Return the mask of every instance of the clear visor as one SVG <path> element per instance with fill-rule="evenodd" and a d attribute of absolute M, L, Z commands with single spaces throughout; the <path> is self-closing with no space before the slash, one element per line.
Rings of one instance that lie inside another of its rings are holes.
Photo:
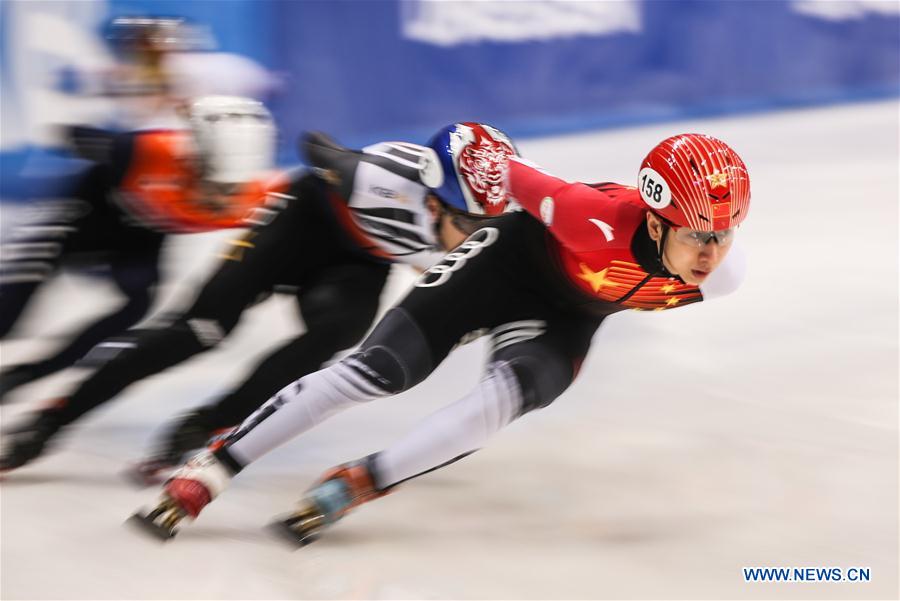
<path fill-rule="evenodd" d="M 721 247 L 728 247 L 733 241 L 735 232 L 735 228 L 731 228 L 715 231 L 698 231 L 683 227 L 673 230 L 674 238 L 680 243 L 701 248 L 714 241 Z"/>

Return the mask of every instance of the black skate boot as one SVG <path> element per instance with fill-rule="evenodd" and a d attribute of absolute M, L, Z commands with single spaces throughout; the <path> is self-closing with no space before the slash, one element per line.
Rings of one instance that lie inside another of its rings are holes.
<path fill-rule="evenodd" d="M 0 472 L 7 472 L 25 465 L 40 456 L 43 452 L 48 442 L 64 425 L 60 417 L 59 406 L 36 412 L 24 423 L 6 433 L 4 437 L 4 447 L 0 461 Z"/>
<path fill-rule="evenodd" d="M 147 486 L 161 484 L 167 475 L 184 461 L 185 457 L 189 452 L 207 446 L 212 438 L 218 435 L 220 430 L 213 425 L 215 416 L 211 408 L 201 408 L 182 415 L 170 424 L 153 451 L 147 457 L 130 467 L 126 473 L 129 479 L 139 486 Z"/>
<path fill-rule="evenodd" d="M 339 520 L 351 510 L 361 504 L 387 494 L 376 489 L 373 478 L 364 461 L 341 465 L 329 471 L 305 495 L 296 511 L 275 521 L 270 525 L 270 529 L 279 536 L 297 546 L 304 546 L 318 539 L 326 528 Z"/>

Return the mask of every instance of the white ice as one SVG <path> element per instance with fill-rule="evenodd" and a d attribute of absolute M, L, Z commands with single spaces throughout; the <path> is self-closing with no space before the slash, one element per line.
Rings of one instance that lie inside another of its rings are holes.
<path fill-rule="evenodd" d="M 725 139 L 741 152 L 752 173 L 753 208 L 740 236 L 750 258 L 749 279 L 733 296 L 675 311 L 617 314 L 603 325 L 578 381 L 553 405 L 516 422 L 486 449 L 456 464 L 402 486 L 396 493 L 359 509 L 309 548 L 292 552 L 262 529 L 272 516 L 286 512 L 323 468 L 383 448 L 423 416 L 464 393 L 478 379 L 484 348 L 477 343 L 458 351 L 425 384 L 405 394 L 344 413 L 250 466 L 204 514 L 167 545 L 145 539 L 121 524 L 134 509 L 155 499 L 156 490 L 135 490 L 118 473 L 145 448 L 154 430 L 173 414 L 212 397 L 240 378 L 259 353 L 300 330 L 290 299 L 274 299 L 249 313 L 233 336 L 217 350 L 140 384 L 77 424 L 48 457 L 7 476 L 1 487 L 2 599 L 546 598 L 845 599 L 897 598 L 898 590 L 898 103 L 893 101 L 633 128 L 523 141 L 523 154 L 570 180 L 631 182 L 643 153 L 661 138 L 679 131 L 703 131 Z M 60 332 L 111 302 L 107 287 L 67 274 L 48 287 L 26 323 L 30 331 Z M 743 582 L 742 566 L 869 566 L 871 582 L 764 584 Z M 222 234 L 179 239 L 167 257 L 179 284 L 165 291 L 171 306 L 208 267 Z M 17 392 L 16 404 L 2 408 L 5 428 L 24 410 L 63 392 L 80 376 L 73 370 Z M 20 339 L 2 347 L 6 366 L 46 348 L 46 344 Z M 384 301 L 397 300 L 412 276 L 396 274 Z"/>

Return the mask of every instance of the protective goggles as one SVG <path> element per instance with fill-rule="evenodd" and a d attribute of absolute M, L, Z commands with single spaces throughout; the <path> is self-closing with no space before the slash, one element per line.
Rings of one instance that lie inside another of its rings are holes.
<path fill-rule="evenodd" d="M 493 218 L 492 216 L 475 215 L 463 212 L 454 207 L 444 204 L 443 206 L 445 213 L 449 215 L 452 223 L 461 231 L 467 235 L 471 234 L 485 226 L 487 221 Z"/>
<path fill-rule="evenodd" d="M 715 231 L 699 231 L 690 229 L 686 227 L 674 229 L 673 234 L 676 240 L 684 244 L 697 247 L 702 248 L 712 241 L 714 241 L 721 247 L 727 246 L 732 243 L 734 238 L 735 228 L 731 228 Z"/>

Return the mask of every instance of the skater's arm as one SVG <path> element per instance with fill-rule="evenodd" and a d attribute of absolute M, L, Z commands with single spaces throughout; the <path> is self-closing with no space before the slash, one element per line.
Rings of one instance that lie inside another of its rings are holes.
<path fill-rule="evenodd" d="M 616 223 L 617 206 L 605 193 L 580 183 L 570 183 L 549 174 L 538 167 L 513 157 L 510 161 L 507 183 L 509 195 L 535 218 L 541 221 L 559 242 L 574 252 L 582 252 L 600 249 L 617 238 L 612 224 Z"/>

